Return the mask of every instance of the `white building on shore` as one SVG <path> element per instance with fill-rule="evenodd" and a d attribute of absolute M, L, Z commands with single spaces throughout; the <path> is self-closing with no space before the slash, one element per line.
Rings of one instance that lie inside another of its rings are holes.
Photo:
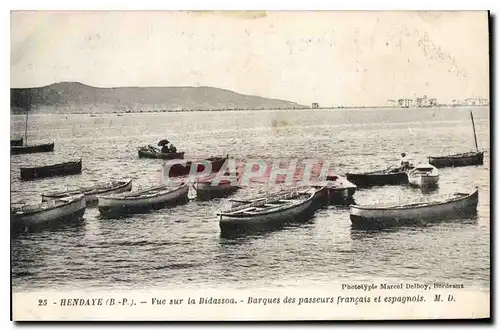
<path fill-rule="evenodd" d="M 426 94 L 422 97 L 418 97 L 414 99 L 410 98 L 403 98 L 397 99 L 397 101 L 391 99 L 387 100 L 388 105 L 394 107 L 410 108 L 413 107 L 421 108 L 424 107 L 432 107 L 437 106 L 437 99 L 435 98 L 428 98 Z"/>

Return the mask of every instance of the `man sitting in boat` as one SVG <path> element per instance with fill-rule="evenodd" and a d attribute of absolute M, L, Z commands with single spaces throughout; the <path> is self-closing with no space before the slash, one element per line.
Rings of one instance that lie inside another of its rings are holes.
<path fill-rule="evenodd" d="M 177 151 L 176 147 L 172 144 L 170 144 L 170 152 L 172 153 L 176 153 Z"/>
<path fill-rule="evenodd" d="M 410 164 L 408 160 L 406 159 L 406 155 L 407 154 L 403 153 L 401 155 L 401 165 L 400 169 L 403 171 L 410 169 Z"/>
<path fill-rule="evenodd" d="M 170 149 L 168 145 L 169 144 L 166 144 L 162 146 L 161 153 L 170 153 Z"/>

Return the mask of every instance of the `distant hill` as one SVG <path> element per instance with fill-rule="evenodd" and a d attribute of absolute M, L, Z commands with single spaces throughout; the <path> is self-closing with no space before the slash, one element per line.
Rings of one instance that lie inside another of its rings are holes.
<path fill-rule="evenodd" d="M 68 113 L 144 111 L 201 110 L 230 109 L 263 109 L 306 108 L 302 105 L 288 101 L 241 94 L 224 89 L 209 87 L 128 87 L 98 88 L 75 82 L 62 82 L 43 87 L 29 88 L 11 88 L 11 110 L 15 113 L 24 112 L 31 104 L 31 110 L 40 111 L 48 109 Z"/>

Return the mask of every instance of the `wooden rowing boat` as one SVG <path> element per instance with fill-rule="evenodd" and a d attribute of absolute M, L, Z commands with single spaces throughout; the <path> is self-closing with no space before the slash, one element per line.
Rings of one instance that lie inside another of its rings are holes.
<path fill-rule="evenodd" d="M 56 191 L 44 193 L 42 195 L 42 201 L 46 201 L 50 200 L 57 199 L 78 194 L 84 194 L 86 199 L 87 206 L 97 203 L 98 199 L 97 196 L 102 196 L 121 193 L 130 191 L 132 188 L 132 179 L 129 180 L 113 181 L 105 183 L 102 183 L 90 186 L 77 188 L 64 191 Z"/>
<path fill-rule="evenodd" d="M 28 119 L 29 111 L 31 107 L 31 94 L 27 94 L 26 107 L 25 131 L 24 140 L 21 138 L 19 144 L 19 139 L 16 140 L 14 144 L 13 144 L 11 139 L 11 155 L 20 154 L 36 153 L 47 152 L 52 152 L 54 149 L 54 142 L 44 144 L 28 145 Z"/>
<path fill-rule="evenodd" d="M 77 161 L 73 161 L 45 166 L 33 167 L 23 167 L 20 169 L 21 175 L 21 179 L 26 180 L 31 180 L 39 178 L 51 177 L 56 176 L 61 176 L 77 174 L 81 173 L 82 165 L 82 161 L 81 159 Z"/>
<path fill-rule="evenodd" d="M 173 205 L 178 203 L 187 201 L 187 197 L 189 189 L 187 182 L 184 182 L 176 186 L 171 186 L 161 185 L 138 191 L 102 196 L 98 196 L 98 208 L 101 214 L 106 217 L 130 214 L 147 211 L 149 210 L 162 208 L 168 205 Z"/>
<path fill-rule="evenodd" d="M 39 178 L 51 177 L 56 176 L 61 176 L 77 174 L 81 173 L 82 167 L 82 161 L 81 159 L 77 161 L 73 161 L 45 166 L 33 167 L 21 168 L 20 171 L 22 180 L 31 180 Z"/>
<path fill-rule="evenodd" d="M 345 205 L 353 201 L 353 196 L 356 192 L 357 186 L 349 181 L 346 177 L 331 174 L 326 177 L 327 203 L 332 204 L 336 204 Z"/>
<path fill-rule="evenodd" d="M 438 168 L 451 167 L 471 166 L 476 165 L 483 165 L 484 153 L 483 151 L 470 151 L 472 152 L 461 153 L 445 156 L 428 156 L 428 162 L 432 165 Z"/>
<path fill-rule="evenodd" d="M 43 144 L 33 145 L 11 146 L 11 154 L 15 155 L 20 154 L 35 153 L 48 152 L 52 152 L 54 149 L 54 143 L 52 142 L 50 143 Z"/>
<path fill-rule="evenodd" d="M 407 172 L 408 179 L 409 185 L 416 186 L 424 188 L 432 188 L 438 186 L 439 177 L 439 173 L 436 167 L 429 164 L 420 164 L 415 167 Z"/>
<path fill-rule="evenodd" d="M 163 153 L 158 149 L 152 146 L 146 146 L 138 148 L 138 154 L 139 158 L 143 158 L 162 159 L 166 160 L 179 159 L 184 159 L 184 152 L 168 153 Z"/>
<path fill-rule="evenodd" d="M 473 115 L 471 111 L 470 113 L 476 150 L 468 152 L 455 154 L 444 156 L 428 156 L 428 162 L 432 165 L 438 168 L 449 167 L 456 167 L 478 165 L 483 165 L 484 155 L 484 151 L 479 151 L 478 146 Z"/>
<path fill-rule="evenodd" d="M 72 196 L 52 200 L 33 205 L 24 205 L 20 207 L 11 208 L 11 228 L 13 233 L 28 232 L 51 227 L 55 227 L 68 222 L 78 222 L 82 220 L 86 207 L 86 202 L 84 194 Z"/>
<path fill-rule="evenodd" d="M 216 172 L 220 170 L 228 158 L 227 156 L 225 157 L 210 157 L 206 159 L 202 160 L 192 161 L 188 161 L 177 163 L 171 165 L 169 171 L 169 177 L 176 177 L 189 175 L 192 167 L 196 167 L 196 173 L 202 173 L 205 169 L 205 163 L 208 162 L 211 166 L 211 173 Z M 195 175 L 195 173 L 192 174 Z"/>
<path fill-rule="evenodd" d="M 346 173 L 346 177 L 348 181 L 354 184 L 359 187 L 366 187 L 387 185 L 391 185 L 408 184 L 408 178 L 406 172 L 398 168 L 387 168 L 389 169 L 360 173 Z"/>
<path fill-rule="evenodd" d="M 427 197 L 399 202 L 388 203 L 369 205 L 350 205 L 350 217 L 353 227 L 378 229 L 393 226 L 399 226 L 420 224 L 424 221 L 433 221 L 462 216 L 469 216 L 477 213 L 478 195 L 478 189 L 477 187 L 470 193 L 456 193 L 445 195 Z"/>
<path fill-rule="evenodd" d="M 232 174 L 228 172 L 224 174 L 211 174 L 207 176 L 201 177 L 197 177 L 194 184 L 196 191 L 196 195 L 197 199 L 202 200 L 208 200 L 214 198 L 218 198 L 226 196 L 235 192 L 241 188 L 239 184 L 241 177 L 240 173 Z"/>
<path fill-rule="evenodd" d="M 243 202 L 238 206 L 226 211 L 223 211 L 218 214 L 219 218 L 219 225 L 222 232 L 229 232 L 238 231 L 238 229 L 272 223 L 281 223 L 288 222 L 295 219 L 307 211 L 311 206 L 317 190 L 310 187 L 307 191 L 293 190 L 283 195 L 278 195 L 264 199 L 256 198 L 250 203 Z"/>

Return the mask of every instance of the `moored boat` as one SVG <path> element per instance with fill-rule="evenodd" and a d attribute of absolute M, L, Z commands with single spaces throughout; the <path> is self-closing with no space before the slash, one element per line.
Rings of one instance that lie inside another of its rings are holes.
<path fill-rule="evenodd" d="M 461 153 L 445 156 L 428 156 L 428 163 L 438 168 L 451 167 L 457 167 L 479 165 L 483 165 L 484 153 L 483 151 L 470 151 L 472 152 Z"/>
<path fill-rule="evenodd" d="M 84 194 L 85 196 L 87 206 L 91 205 L 96 203 L 98 199 L 97 196 L 102 196 L 121 193 L 130 191 L 132 188 L 132 179 L 127 180 L 111 181 L 106 183 L 102 183 L 90 186 L 77 188 L 69 190 L 63 191 L 59 191 L 47 192 L 42 194 L 42 201 L 46 201 L 50 200 L 57 199 L 78 194 Z"/>
<path fill-rule="evenodd" d="M 416 186 L 424 188 L 430 188 L 438 186 L 439 177 L 439 173 L 436 167 L 429 164 L 420 164 L 415 167 L 407 172 L 408 179 L 409 185 Z"/>
<path fill-rule="evenodd" d="M 20 145 L 18 139 L 13 145 L 11 139 L 11 155 L 18 154 L 36 153 L 47 152 L 52 152 L 54 149 L 54 142 L 43 144 L 28 145 L 28 122 L 29 110 L 31 107 L 31 98 L 32 98 L 31 94 L 28 94 L 27 102 L 26 106 L 27 106 L 26 112 L 25 127 L 25 138 L 21 140 Z"/>
<path fill-rule="evenodd" d="M 11 139 L 10 141 L 10 145 L 13 146 L 22 146 L 24 141 L 23 138 L 18 138 L 14 139 Z"/>
<path fill-rule="evenodd" d="M 22 146 L 15 145 L 11 145 L 11 154 L 15 155 L 20 154 L 36 153 L 47 152 L 52 152 L 54 149 L 54 144 L 52 141 L 51 143 L 32 145 L 20 145 Z"/>
<path fill-rule="evenodd" d="M 176 177 L 189 175 L 191 168 L 195 166 L 197 170 L 195 172 L 200 173 L 205 170 L 205 163 L 208 162 L 211 166 L 211 173 L 216 172 L 220 170 L 228 158 L 227 156 L 225 157 L 210 157 L 203 160 L 191 161 L 186 161 L 172 164 L 169 169 L 169 177 Z"/>
<path fill-rule="evenodd" d="M 258 203 L 267 200 L 278 200 L 283 198 L 292 194 L 303 194 L 312 188 L 316 189 L 315 197 L 319 199 L 323 199 L 326 194 L 322 189 L 326 186 L 318 184 L 317 186 L 306 186 L 286 187 L 282 187 L 278 190 L 273 192 L 266 192 L 265 194 L 261 194 L 245 198 L 230 198 L 228 202 L 231 202 L 231 208 L 235 208 L 246 204 L 246 205 Z"/>
<path fill-rule="evenodd" d="M 184 159 L 184 152 L 168 153 L 162 153 L 160 149 L 154 147 L 149 145 L 149 146 L 138 147 L 138 154 L 139 158 L 143 158 L 162 159 L 166 160 L 179 159 Z"/>
<path fill-rule="evenodd" d="M 161 185 L 138 191 L 102 196 L 98 196 L 98 208 L 101 214 L 106 217 L 119 215 L 123 215 L 147 211 L 153 209 L 159 209 L 165 207 L 165 206 L 187 201 L 187 197 L 189 189 L 187 182 L 183 182 L 176 186 L 171 186 Z"/>
<path fill-rule="evenodd" d="M 216 174 L 212 174 L 208 176 L 197 178 L 195 182 L 196 194 L 197 199 L 203 200 L 207 200 L 213 198 L 223 197 L 233 193 L 240 189 L 239 181 L 240 179 L 240 174 L 231 175 L 227 173 L 219 178 Z"/>
<path fill-rule="evenodd" d="M 346 173 L 346 177 L 348 181 L 354 184 L 359 187 L 366 187 L 387 185 L 391 185 L 408 184 L 408 178 L 406 173 L 399 168 L 387 168 L 389 169 L 360 173 Z"/>
<path fill-rule="evenodd" d="M 340 204 L 345 205 L 353 200 L 353 196 L 357 188 L 357 186 L 349 181 L 346 177 L 335 175 L 328 175 L 326 178 L 327 202 L 331 204 Z"/>
<path fill-rule="evenodd" d="M 82 161 L 81 159 L 77 161 L 73 161 L 45 166 L 33 167 L 22 167 L 20 170 L 22 180 L 31 180 L 39 178 L 51 177 L 56 176 L 61 176 L 77 174 L 81 173 L 82 167 Z"/>
<path fill-rule="evenodd" d="M 476 187 L 471 193 L 457 193 L 427 197 L 423 197 L 418 199 L 370 205 L 350 205 L 350 217 L 353 227 L 379 229 L 387 227 L 421 224 L 426 221 L 437 221 L 450 218 L 462 216 L 470 216 L 477 213 L 478 195 L 478 188 Z"/>
<path fill-rule="evenodd" d="M 297 218 L 311 208 L 317 189 L 311 188 L 306 191 L 297 190 L 293 190 L 284 195 L 280 195 L 264 199 L 256 199 L 251 203 L 244 203 L 227 211 L 223 211 L 218 214 L 220 228 L 222 233 L 232 232 L 247 228 L 255 227 L 273 223 L 283 223 L 291 221 Z"/>
<path fill-rule="evenodd" d="M 13 233 L 28 232 L 46 228 L 58 226 L 68 222 L 77 222 L 81 221 L 86 208 L 86 203 L 84 194 L 72 196 L 52 200 L 32 205 L 27 205 L 11 208 L 11 228 Z"/>
<path fill-rule="evenodd" d="M 428 156 L 428 163 L 438 168 L 449 167 L 456 167 L 478 165 L 483 165 L 484 155 L 484 151 L 479 151 L 478 146 L 473 115 L 471 111 L 470 113 L 476 150 L 464 153 L 461 153 L 444 156 Z"/>

